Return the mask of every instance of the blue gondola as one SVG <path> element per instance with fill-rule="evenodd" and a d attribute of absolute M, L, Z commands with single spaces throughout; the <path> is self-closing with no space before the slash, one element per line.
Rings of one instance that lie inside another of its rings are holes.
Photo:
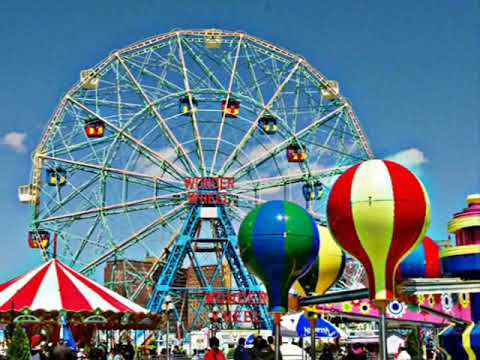
<path fill-rule="evenodd" d="M 316 181 L 312 183 L 307 183 L 303 185 L 302 190 L 304 198 L 307 201 L 311 201 L 318 200 L 322 198 L 324 192 L 323 185 L 320 181 Z"/>
<path fill-rule="evenodd" d="M 259 119 L 259 126 L 262 130 L 263 133 L 267 135 L 272 135 L 276 133 L 278 129 L 277 120 L 277 119 L 272 116 L 266 115 L 268 116 L 264 116 Z"/>
<path fill-rule="evenodd" d="M 180 113 L 184 116 L 192 116 L 190 115 L 197 110 L 198 104 L 197 100 L 192 96 L 192 101 L 191 103 L 193 107 L 191 109 L 190 101 L 188 96 L 186 96 L 179 99 L 179 109 Z"/>
<path fill-rule="evenodd" d="M 46 170 L 46 180 L 49 186 L 63 186 L 66 184 L 67 172 L 63 169 L 58 167 L 56 168 L 51 168 Z"/>

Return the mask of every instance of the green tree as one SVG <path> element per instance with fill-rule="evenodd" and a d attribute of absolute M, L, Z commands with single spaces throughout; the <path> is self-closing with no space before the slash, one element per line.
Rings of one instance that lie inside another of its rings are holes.
<path fill-rule="evenodd" d="M 408 335 L 406 341 L 406 347 L 408 352 L 412 359 L 421 359 L 421 354 L 419 354 L 419 350 L 421 349 L 421 344 L 420 333 L 418 328 L 414 328 Z"/>
<path fill-rule="evenodd" d="M 30 345 L 29 340 L 26 333 L 21 325 L 17 324 L 7 351 L 7 360 L 31 360 Z"/>

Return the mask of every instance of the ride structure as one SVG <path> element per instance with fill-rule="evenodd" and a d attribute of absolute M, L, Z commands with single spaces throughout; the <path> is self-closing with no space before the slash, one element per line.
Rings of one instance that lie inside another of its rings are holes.
<path fill-rule="evenodd" d="M 173 296 L 177 318 L 183 328 L 199 328 L 208 325 L 207 313 L 215 307 L 225 318 L 238 309 L 254 310 L 260 320 L 255 326 L 269 327 L 259 284 L 245 269 L 238 257 L 236 231 L 247 211 L 266 201 L 279 198 L 305 204 L 314 219 L 325 226 L 326 199 L 334 180 L 351 165 L 373 157 L 370 147 L 350 104 L 340 93 L 338 83 L 327 79 L 303 58 L 267 42 L 244 33 L 215 30 L 178 30 L 142 41 L 113 52 L 97 66 L 81 72 L 80 81 L 67 92 L 56 109 L 34 153 L 30 184 L 19 187 L 19 200 L 33 207 L 29 237 L 46 259 L 52 257 L 54 244 L 49 237 L 57 236 L 58 256 L 63 262 L 99 281 L 109 265 L 113 275 L 108 285 L 134 301 L 145 292 L 151 296 L 150 309 L 159 311 L 167 295 Z M 173 279 L 180 270 L 191 269 L 197 280 L 178 287 Z M 352 269 L 350 279 L 357 279 L 363 272 L 357 262 L 346 261 Z M 213 295 L 221 293 L 236 301 L 220 301 Z M 152 259 L 145 268 L 134 265 L 145 258 Z M 258 299 L 245 305 L 245 293 Z M 184 312 L 195 313 L 191 320 L 185 321 Z"/>

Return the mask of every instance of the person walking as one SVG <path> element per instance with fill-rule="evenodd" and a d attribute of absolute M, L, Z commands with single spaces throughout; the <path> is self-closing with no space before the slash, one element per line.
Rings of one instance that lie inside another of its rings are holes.
<path fill-rule="evenodd" d="M 204 358 L 204 360 L 226 360 L 225 356 L 221 350 L 219 349 L 220 343 L 218 338 L 216 337 L 211 337 L 209 340 L 209 346 L 210 348 L 206 354 Z"/>
<path fill-rule="evenodd" d="M 246 340 L 243 337 L 238 340 L 238 344 L 234 352 L 234 360 L 250 360 L 250 357 L 248 352 L 246 348 L 245 347 Z"/>

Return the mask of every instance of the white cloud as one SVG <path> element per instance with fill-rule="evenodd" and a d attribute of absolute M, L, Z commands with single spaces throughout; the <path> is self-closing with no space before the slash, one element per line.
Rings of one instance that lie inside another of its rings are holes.
<path fill-rule="evenodd" d="M 394 154 L 387 157 L 387 160 L 391 160 L 399 163 L 409 168 L 414 167 L 418 167 L 428 162 L 429 160 L 422 151 L 416 148 L 409 148 Z"/>
<path fill-rule="evenodd" d="M 140 172 L 140 173 L 152 176 L 158 176 L 169 177 L 161 167 L 145 157 L 140 157 L 137 162 L 134 171 Z M 170 148 L 163 148 L 156 152 L 164 159 L 172 162 L 172 164 L 177 156 L 174 149 Z"/>
<path fill-rule="evenodd" d="M 26 133 L 22 132 L 10 132 L 6 134 L 0 139 L 0 144 L 4 145 L 10 148 L 16 152 L 21 153 L 26 151 L 26 147 L 25 142 L 27 135 Z"/>

